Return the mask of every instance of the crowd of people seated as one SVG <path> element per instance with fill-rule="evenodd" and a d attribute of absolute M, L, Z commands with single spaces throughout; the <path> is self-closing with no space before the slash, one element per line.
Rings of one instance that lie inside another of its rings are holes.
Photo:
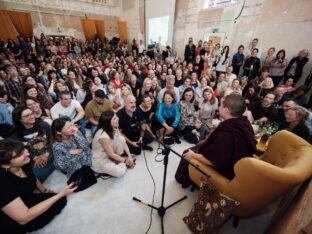
<path fill-rule="evenodd" d="M 138 44 L 134 38 L 130 46 L 126 41 L 121 41 L 115 46 L 106 39 L 101 40 L 97 37 L 90 41 L 84 41 L 73 38 L 49 37 L 42 35 L 33 39 L 19 37 L 18 40 L 0 41 L 0 137 L 0 180 L 1 192 L 0 230 L 17 233 L 22 233 L 38 229 L 48 223 L 66 204 L 65 197 L 77 188 L 77 183 L 70 183 L 78 171 L 103 173 L 116 177 L 123 176 L 127 170 L 135 167 L 135 155 L 141 155 L 141 149 L 151 151 L 155 150 L 149 145 L 156 137 L 160 141 L 180 144 L 182 138 L 192 144 L 200 144 L 184 153 L 186 160 L 196 158 L 210 165 L 220 166 L 220 172 L 230 178 L 234 175 L 232 165 L 216 156 L 229 150 L 222 146 L 227 139 L 232 142 L 232 137 L 223 137 L 229 134 L 244 134 L 248 139 L 234 137 L 242 149 L 235 148 L 235 160 L 241 157 L 241 152 L 248 154 L 255 152 L 251 124 L 262 124 L 273 122 L 279 124 L 279 129 L 286 129 L 311 142 L 312 130 L 311 97 L 307 96 L 312 84 L 311 71 L 303 86 L 296 85 L 308 60 L 309 52 L 305 49 L 301 50 L 296 57 L 289 59 L 286 55 L 287 48 L 279 50 L 275 55 L 275 47 L 268 48 L 267 55 L 260 57 L 263 51 L 259 46 L 258 38 L 253 39 L 248 49 L 241 44 L 233 55 L 229 46 L 221 47 L 211 41 L 199 41 L 196 47 L 191 36 L 184 50 L 184 58 L 178 57 L 176 52 L 168 46 L 162 51 L 159 44 L 155 43 L 145 48 L 142 41 Z M 55 168 L 65 174 L 69 185 L 61 192 L 57 194 L 46 188 L 42 184 Z M 175 178 L 185 186 L 189 185 L 189 179 L 182 169 L 186 166 L 181 164 Z M 224 122 L 218 128 L 214 122 L 214 118 Z M 214 158 L 207 158 L 211 152 L 217 152 Z M 39 195 L 32 192 L 36 189 L 40 191 Z M 239 126 L 240 133 L 233 126 Z"/>

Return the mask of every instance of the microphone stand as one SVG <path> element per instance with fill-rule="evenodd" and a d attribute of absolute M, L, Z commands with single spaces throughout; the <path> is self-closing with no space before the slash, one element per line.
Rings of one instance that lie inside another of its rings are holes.
<path fill-rule="evenodd" d="M 166 187 L 167 167 L 169 159 L 169 153 L 172 152 L 176 155 L 182 159 L 186 161 L 197 170 L 207 177 L 211 177 L 197 165 L 187 160 L 182 156 L 178 153 L 172 149 L 168 145 L 164 144 L 155 137 L 154 135 L 147 131 L 144 132 L 148 134 L 154 139 L 154 140 L 164 147 L 162 153 L 164 156 L 164 161 L 163 159 L 164 165 L 163 183 L 162 190 L 161 204 L 158 208 L 146 202 L 135 197 L 133 197 L 133 200 L 141 203 L 153 209 L 157 210 L 159 217 L 160 215 L 161 221 L 161 233 L 164 234 L 164 221 L 163 221 L 166 211 L 166 210 L 180 202 L 187 198 L 187 196 L 185 196 L 165 207 L 164 205 L 165 191 Z"/>

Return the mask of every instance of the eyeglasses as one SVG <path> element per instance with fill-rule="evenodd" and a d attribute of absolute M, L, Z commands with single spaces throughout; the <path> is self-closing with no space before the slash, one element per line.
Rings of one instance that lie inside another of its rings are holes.
<path fill-rule="evenodd" d="M 21 117 L 26 118 L 30 118 L 28 117 L 32 116 L 36 114 L 33 112 L 30 113 L 23 116 Z"/>

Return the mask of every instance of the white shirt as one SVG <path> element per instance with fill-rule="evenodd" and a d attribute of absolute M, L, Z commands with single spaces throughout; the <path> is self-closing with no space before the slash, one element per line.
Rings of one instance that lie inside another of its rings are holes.
<path fill-rule="evenodd" d="M 106 132 L 102 130 L 98 130 L 95 135 L 92 141 L 92 169 L 97 172 L 102 172 L 105 168 L 104 164 L 111 163 L 112 163 L 112 161 L 109 157 L 108 155 L 99 141 L 101 139 L 107 139 L 111 148 L 113 152 L 114 153 L 119 155 L 123 154 L 125 149 L 126 141 L 123 135 L 121 135 L 119 131 L 114 132 L 114 139 L 111 139 Z"/>
<path fill-rule="evenodd" d="M 140 44 L 142 45 L 139 45 L 138 49 L 139 53 L 144 53 L 142 52 L 146 49 L 145 48 L 144 44 Z"/>
<path fill-rule="evenodd" d="M 82 108 L 80 104 L 77 100 L 72 100 L 71 105 L 67 107 L 63 107 L 60 102 L 56 103 L 51 109 L 51 115 L 53 120 L 62 117 L 67 116 L 71 118 L 71 120 L 74 119 L 77 114 L 77 108 Z"/>
<path fill-rule="evenodd" d="M 228 87 L 230 87 L 234 79 L 238 79 L 237 78 L 236 74 L 232 73 L 229 77 L 226 73 L 225 78 L 228 83 Z"/>

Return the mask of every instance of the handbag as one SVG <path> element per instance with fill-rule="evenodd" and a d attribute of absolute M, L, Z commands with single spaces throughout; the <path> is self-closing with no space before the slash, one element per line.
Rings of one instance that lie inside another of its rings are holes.
<path fill-rule="evenodd" d="M 82 166 L 82 167 L 74 172 L 67 182 L 67 184 L 74 182 L 77 187 L 78 188 L 74 191 L 77 192 L 84 190 L 97 183 L 97 180 L 92 169 L 88 166 Z"/>
<path fill-rule="evenodd" d="M 174 140 L 173 136 L 165 136 L 163 140 L 163 144 L 168 145 L 173 145 L 174 144 Z"/>

